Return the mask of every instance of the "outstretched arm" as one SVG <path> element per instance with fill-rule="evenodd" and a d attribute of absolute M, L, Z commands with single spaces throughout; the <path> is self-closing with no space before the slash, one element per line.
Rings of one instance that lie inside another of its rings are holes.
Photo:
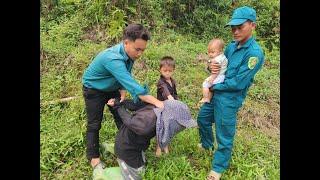
<path fill-rule="evenodd" d="M 159 108 L 163 108 L 164 107 L 163 102 L 150 95 L 140 95 L 139 98 L 143 101 L 154 105 Z"/>

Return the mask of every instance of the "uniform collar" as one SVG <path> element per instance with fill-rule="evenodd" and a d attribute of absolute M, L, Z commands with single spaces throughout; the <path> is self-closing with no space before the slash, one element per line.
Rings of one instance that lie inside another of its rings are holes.
<path fill-rule="evenodd" d="M 120 44 L 120 52 L 123 56 L 125 61 L 131 60 L 132 61 L 133 61 L 127 54 L 124 47 L 124 43 L 123 40 Z"/>
<path fill-rule="evenodd" d="M 241 48 L 245 48 L 249 47 L 249 46 L 253 41 L 254 39 L 252 35 L 242 46 L 240 46 L 239 50 Z M 239 44 L 239 42 L 236 42 L 235 45 L 237 48 Z"/>

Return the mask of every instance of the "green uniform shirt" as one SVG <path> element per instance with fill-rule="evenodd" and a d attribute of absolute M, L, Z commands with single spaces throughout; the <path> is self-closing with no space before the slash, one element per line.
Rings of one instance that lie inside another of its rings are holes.
<path fill-rule="evenodd" d="M 223 83 L 219 83 L 213 86 L 215 96 L 220 96 L 225 103 L 230 103 L 230 100 L 234 100 L 240 104 L 237 105 L 241 105 L 245 98 L 248 90 L 252 83 L 255 75 L 262 66 L 264 62 L 264 58 L 263 51 L 256 41 L 251 37 L 241 46 L 239 46 L 239 43 L 234 41 L 229 44 L 225 50 L 225 54 L 228 60 L 228 64 L 224 82 Z"/>
<path fill-rule="evenodd" d="M 89 88 L 92 88 L 106 92 L 115 91 L 121 89 L 125 89 L 131 94 L 134 99 L 138 99 L 138 95 L 144 95 L 148 94 L 148 90 L 143 87 L 132 77 L 131 72 L 133 65 L 134 61 L 128 57 L 125 51 L 123 42 L 120 43 L 101 52 L 95 57 L 89 66 L 85 71 L 83 75 L 82 80 L 83 85 Z"/>

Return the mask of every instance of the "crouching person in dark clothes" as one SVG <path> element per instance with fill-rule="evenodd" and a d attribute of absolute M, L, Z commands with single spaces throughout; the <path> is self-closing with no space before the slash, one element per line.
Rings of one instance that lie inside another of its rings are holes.
<path fill-rule="evenodd" d="M 161 132 L 161 134 L 171 134 L 168 136 L 160 136 L 165 138 L 165 144 L 169 143 L 172 137 L 183 129 L 197 126 L 196 122 L 192 120 L 190 112 L 186 105 L 180 101 L 176 100 L 168 100 L 164 101 L 164 108 L 156 108 L 154 105 L 139 101 L 140 102 L 135 103 L 131 100 L 125 100 L 120 103 L 120 99 L 110 99 L 107 104 L 114 108 L 122 119 L 123 123 L 116 136 L 114 150 L 124 179 L 134 180 L 141 179 L 141 175 L 145 170 L 146 160 L 144 152 L 146 151 L 150 144 L 150 140 L 157 134 Z M 168 124 L 159 127 L 155 124 Z M 170 113 L 174 112 L 178 112 L 173 115 Z"/>

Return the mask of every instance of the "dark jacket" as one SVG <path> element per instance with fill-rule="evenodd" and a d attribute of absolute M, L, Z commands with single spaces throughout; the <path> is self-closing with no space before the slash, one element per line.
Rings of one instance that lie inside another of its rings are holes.
<path fill-rule="evenodd" d="M 116 136 L 115 143 L 115 152 L 116 156 L 126 162 L 130 166 L 134 168 L 139 168 L 145 164 L 142 155 L 142 151 L 144 151 L 148 148 L 150 144 L 150 140 L 156 135 L 156 120 L 157 118 L 153 110 L 155 106 L 147 103 L 141 102 L 142 101 L 135 103 L 131 100 L 126 100 L 120 103 L 117 99 L 114 107 L 117 111 L 123 122 L 123 124 L 119 130 Z"/>
<path fill-rule="evenodd" d="M 162 75 L 160 75 L 160 79 L 158 80 L 157 87 L 157 99 L 163 101 L 169 99 L 167 98 L 170 94 L 176 100 L 178 100 L 178 97 L 176 87 L 176 83 L 174 79 L 172 78 L 171 77 L 172 86 L 168 83 Z"/>

